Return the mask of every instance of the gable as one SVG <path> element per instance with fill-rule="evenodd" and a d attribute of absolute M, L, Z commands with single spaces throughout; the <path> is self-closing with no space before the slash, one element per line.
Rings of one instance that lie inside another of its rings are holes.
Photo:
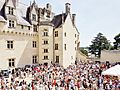
<path fill-rule="evenodd" d="M 68 14 L 64 24 L 62 25 L 67 26 L 73 28 L 79 35 L 79 32 L 76 26 L 77 25 L 73 25 L 72 18 L 70 14 Z"/>
<path fill-rule="evenodd" d="M 32 24 L 33 13 L 35 16 L 36 20 L 34 21 L 37 21 L 37 6 L 36 8 L 35 4 L 36 6 L 35 1 L 32 5 L 27 8 L 26 16 L 26 20 L 30 23 Z"/>
<path fill-rule="evenodd" d="M 70 27 L 74 27 L 73 26 L 72 20 L 70 14 L 68 14 L 66 18 L 65 23 L 62 25 L 66 25 Z"/>
<path fill-rule="evenodd" d="M 15 3 L 14 5 L 15 1 L 14 2 L 13 4 L 13 0 L 8 0 L 6 4 L 6 6 L 10 7 L 15 8 Z"/>
<path fill-rule="evenodd" d="M 34 5 L 31 11 L 31 14 L 33 14 L 37 15 L 37 13 L 35 8 Z"/>

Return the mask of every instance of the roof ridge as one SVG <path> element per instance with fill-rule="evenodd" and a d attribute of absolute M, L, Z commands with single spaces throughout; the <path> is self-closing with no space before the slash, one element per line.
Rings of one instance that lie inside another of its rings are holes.
<path fill-rule="evenodd" d="M 17 2 L 20 4 L 24 5 L 25 6 L 30 6 L 26 4 L 21 2 Z"/>

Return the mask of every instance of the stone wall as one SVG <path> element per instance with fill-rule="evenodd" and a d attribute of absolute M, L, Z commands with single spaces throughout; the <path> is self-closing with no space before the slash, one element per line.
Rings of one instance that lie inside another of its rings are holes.
<path fill-rule="evenodd" d="M 116 62 L 120 62 L 120 50 L 114 50 L 108 51 L 110 50 L 105 50 L 101 52 L 101 56 L 100 61 L 103 62 L 108 61 L 113 63 Z"/>

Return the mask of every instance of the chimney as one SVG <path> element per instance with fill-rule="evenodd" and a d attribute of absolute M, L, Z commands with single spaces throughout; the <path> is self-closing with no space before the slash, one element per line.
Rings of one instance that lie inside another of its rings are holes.
<path fill-rule="evenodd" d="M 70 13 L 70 9 L 71 5 L 70 3 L 67 3 L 65 4 L 66 14 Z"/>
<path fill-rule="evenodd" d="M 51 13 L 52 7 L 48 2 L 46 5 L 46 9 L 50 11 Z"/>
<path fill-rule="evenodd" d="M 75 24 L 76 14 L 72 14 L 72 22 L 74 26 Z"/>

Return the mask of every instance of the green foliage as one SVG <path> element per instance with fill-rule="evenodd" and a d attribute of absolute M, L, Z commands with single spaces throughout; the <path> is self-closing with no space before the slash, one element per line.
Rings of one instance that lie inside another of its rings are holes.
<path fill-rule="evenodd" d="M 114 49 L 116 49 L 120 48 L 120 33 L 114 37 L 115 41 L 113 44 L 114 44 Z"/>
<path fill-rule="evenodd" d="M 111 45 L 110 48 L 110 50 L 114 50 L 114 46 Z"/>
<path fill-rule="evenodd" d="M 87 56 L 88 56 L 88 52 L 89 51 L 85 50 L 85 48 L 80 48 L 80 51 Z"/>
<path fill-rule="evenodd" d="M 102 49 L 108 50 L 110 46 L 110 43 L 105 36 L 104 37 L 102 33 L 98 33 L 96 37 L 90 42 L 93 44 L 90 45 L 89 50 L 91 54 L 96 54 L 94 55 L 100 58 L 101 54 L 101 50 L 104 50 Z"/>

